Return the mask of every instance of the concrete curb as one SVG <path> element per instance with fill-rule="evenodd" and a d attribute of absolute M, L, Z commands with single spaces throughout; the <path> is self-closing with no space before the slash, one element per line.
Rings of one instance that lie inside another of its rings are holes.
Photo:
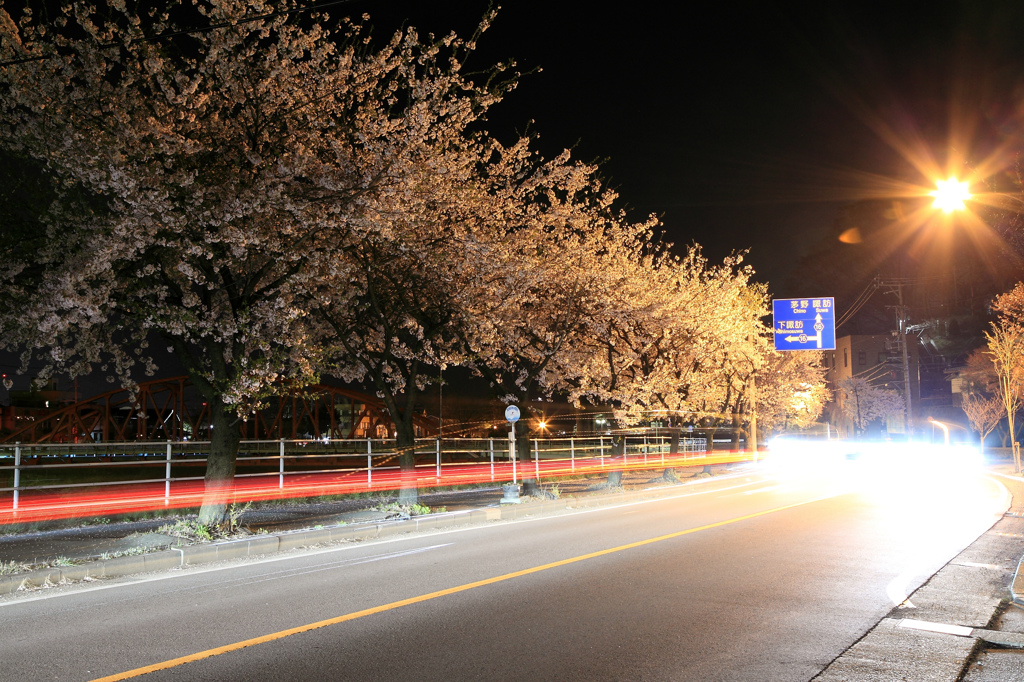
<path fill-rule="evenodd" d="M 0 596 L 24 590 L 50 587 L 69 582 L 126 576 L 136 574 L 168 570 L 181 567 L 283 552 L 305 547 L 337 542 L 351 542 L 393 536 L 408 533 L 540 516 L 571 510 L 624 504 L 695 492 L 722 482 L 729 482 L 739 474 L 728 474 L 661 488 L 534 501 L 521 504 L 418 516 L 405 520 L 372 522 L 296 531 L 224 541 L 96 561 L 72 566 L 47 568 L 21 574 L 0 575 Z"/>
<path fill-rule="evenodd" d="M 1024 606 L 1024 569 L 1024 556 L 1022 556 L 1018 563 L 1014 576 L 1009 588 L 1012 601 L 1019 606 Z M 997 472 L 993 472 L 993 475 L 1019 483 L 1024 483 L 1024 477 L 1016 475 Z M 1018 509 L 1017 511 L 1008 511 L 1006 516 L 1017 517 L 1021 516 Z M 1015 495 L 1011 504 L 1011 510 L 1015 507 L 1014 503 L 1018 501 Z"/>
<path fill-rule="evenodd" d="M 1010 586 L 1010 591 L 1013 602 L 1024 607 L 1024 571 L 1021 570 L 1024 565 L 1024 555 L 1018 562 L 1013 579 Z"/>

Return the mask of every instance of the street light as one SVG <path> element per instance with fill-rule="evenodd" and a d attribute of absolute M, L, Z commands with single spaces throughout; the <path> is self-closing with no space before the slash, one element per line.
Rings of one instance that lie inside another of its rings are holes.
<path fill-rule="evenodd" d="M 929 421 L 933 426 L 937 426 L 943 430 L 944 436 L 944 445 L 948 447 L 950 443 L 949 438 L 949 429 L 947 425 L 934 419 L 929 416 Z"/>
<path fill-rule="evenodd" d="M 933 207 L 939 209 L 948 214 L 965 208 L 965 201 L 971 198 L 967 181 L 962 182 L 951 176 L 948 180 L 936 180 L 936 190 L 928 193 L 935 198 Z"/>

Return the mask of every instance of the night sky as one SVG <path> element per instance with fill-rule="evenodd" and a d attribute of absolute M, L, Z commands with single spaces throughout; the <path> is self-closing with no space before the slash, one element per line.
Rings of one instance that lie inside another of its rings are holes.
<path fill-rule="evenodd" d="M 513 57 L 522 71 L 536 68 L 492 115 L 493 129 L 523 129 L 531 119 L 547 157 L 568 146 L 584 161 L 604 160 L 603 172 L 639 220 L 650 212 L 662 217 L 667 238 L 678 244 L 701 243 L 716 260 L 735 249 L 748 248 L 759 279 L 771 282 L 774 296 L 786 297 L 785 284 L 801 254 L 829 234 L 841 206 L 881 193 L 907 194 L 892 181 L 926 186 L 926 174 L 983 162 L 1001 145 L 1013 149 L 1022 122 L 1017 110 L 1024 73 L 1020 36 L 1024 35 L 1024 2 L 624 3 L 612 4 L 518 0 L 505 3 L 481 44 L 479 65 Z M 369 14 L 381 38 L 404 19 L 423 31 L 469 33 L 487 6 L 486 0 L 455 2 L 404 2 L 357 0 L 332 11 Z M 995 166 L 1005 166 L 1013 157 L 1003 149 Z"/>

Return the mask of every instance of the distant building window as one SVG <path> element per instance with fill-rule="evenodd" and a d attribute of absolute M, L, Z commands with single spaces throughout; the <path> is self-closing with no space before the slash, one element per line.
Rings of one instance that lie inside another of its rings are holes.
<path fill-rule="evenodd" d="M 844 357 L 844 368 L 849 366 L 848 365 L 848 349 L 844 349 L 843 355 Z"/>
<path fill-rule="evenodd" d="M 859 351 L 858 354 L 858 361 L 859 365 L 866 365 L 866 351 Z"/>

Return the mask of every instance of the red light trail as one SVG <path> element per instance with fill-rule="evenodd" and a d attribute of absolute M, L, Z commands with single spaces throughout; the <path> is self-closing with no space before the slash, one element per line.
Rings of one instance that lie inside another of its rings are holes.
<path fill-rule="evenodd" d="M 171 481 L 169 495 L 164 481 L 133 484 L 98 484 L 91 490 L 66 489 L 59 492 L 21 490 L 16 510 L 12 494 L 0 496 L 0 525 L 142 512 L 163 509 L 195 508 L 201 505 L 204 492 L 204 480 Z M 374 468 L 371 473 L 366 468 L 325 473 L 286 473 L 272 472 L 237 477 L 227 496 L 228 504 L 242 504 L 267 500 L 397 490 L 408 481 L 409 475 L 396 468 Z M 518 478 L 548 479 L 597 474 L 615 470 L 644 470 L 691 467 L 751 460 L 751 453 L 730 451 L 710 456 L 695 456 L 691 453 L 658 456 L 602 457 L 517 462 Z M 508 462 L 421 465 L 415 469 L 415 485 L 421 489 L 473 484 L 510 482 L 513 477 L 512 463 Z"/>

